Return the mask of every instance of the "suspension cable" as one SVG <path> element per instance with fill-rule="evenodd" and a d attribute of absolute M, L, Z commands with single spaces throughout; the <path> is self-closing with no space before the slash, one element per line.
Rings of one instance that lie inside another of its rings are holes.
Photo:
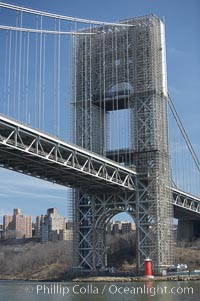
<path fill-rule="evenodd" d="M 175 107 L 172 99 L 168 93 L 169 105 L 169 106 L 174 117 L 182 134 L 185 141 L 189 149 L 194 161 L 196 166 L 198 170 L 199 172 L 200 170 L 200 163 L 195 151 L 190 141 L 185 129 L 178 113 Z"/>
<path fill-rule="evenodd" d="M 97 21 L 85 19 L 70 17 L 63 15 L 55 14 L 43 11 L 36 10 L 24 7 L 22 7 L 6 3 L 0 2 L 0 7 L 23 12 L 37 15 L 42 16 L 48 17 L 56 19 L 61 19 L 63 20 L 76 22 L 93 24 L 98 25 L 105 25 L 118 26 L 127 27 L 131 27 L 134 25 L 128 24 L 117 23 L 107 22 Z"/>
<path fill-rule="evenodd" d="M 49 30 L 41 29 L 37 29 L 21 27 L 14 26 L 0 25 L 0 29 L 5 30 L 17 31 L 24 32 L 36 33 L 45 34 L 43 33 L 47 34 L 64 35 L 96 35 L 96 33 L 84 32 L 66 31 Z"/>

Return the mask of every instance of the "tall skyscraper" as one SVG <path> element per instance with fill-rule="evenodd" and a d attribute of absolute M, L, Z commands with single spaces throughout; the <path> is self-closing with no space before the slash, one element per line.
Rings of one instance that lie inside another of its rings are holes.
<path fill-rule="evenodd" d="M 4 231 L 13 230 L 13 217 L 10 215 L 4 215 L 3 218 L 3 229 Z"/>
<path fill-rule="evenodd" d="M 13 209 L 13 216 L 9 215 L 5 215 L 3 218 L 3 222 L 4 236 L 6 238 L 13 238 L 17 239 L 24 238 L 31 238 L 32 236 L 32 217 L 30 216 L 26 216 L 22 215 L 21 209 L 17 208 L 19 209 Z"/>
<path fill-rule="evenodd" d="M 39 217 L 36 218 L 36 223 L 40 221 L 40 226 L 41 242 L 46 243 L 44 242 L 53 241 L 59 240 L 59 233 L 64 230 L 66 230 L 66 219 L 62 216 L 58 215 L 58 213 L 57 208 L 49 208 L 47 211 L 47 215 Z M 64 235 L 61 236 L 64 237 Z"/>
<path fill-rule="evenodd" d="M 36 219 L 35 232 L 35 236 L 37 237 L 41 237 L 41 226 L 44 221 L 44 215 L 40 215 L 42 216 L 37 216 Z"/>

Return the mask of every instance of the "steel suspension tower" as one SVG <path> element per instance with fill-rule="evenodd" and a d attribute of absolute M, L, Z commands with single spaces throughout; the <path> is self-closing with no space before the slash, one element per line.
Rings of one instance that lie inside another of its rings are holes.
<path fill-rule="evenodd" d="M 142 271 L 145 258 L 150 257 L 153 262 L 154 270 L 158 273 L 164 268 L 172 264 L 174 254 L 173 250 L 172 219 L 173 215 L 172 202 L 172 194 L 169 188 L 171 183 L 171 173 L 168 134 L 168 120 L 167 109 L 168 103 L 166 73 L 165 44 L 165 34 L 163 22 L 156 15 L 149 15 L 126 20 L 121 22 L 122 26 L 115 26 L 89 27 L 83 30 L 92 33 L 91 35 L 74 37 L 72 50 L 73 58 L 73 96 L 72 100 L 73 110 L 74 142 L 81 146 L 137 171 L 137 186 L 135 191 L 125 192 L 121 189 L 111 193 L 105 190 L 90 194 L 85 190 L 74 190 L 73 202 L 74 224 L 74 267 L 93 270 L 106 265 L 105 229 L 107 224 L 113 216 L 120 212 L 127 212 L 134 219 L 137 229 L 137 261 L 138 269 Z"/>

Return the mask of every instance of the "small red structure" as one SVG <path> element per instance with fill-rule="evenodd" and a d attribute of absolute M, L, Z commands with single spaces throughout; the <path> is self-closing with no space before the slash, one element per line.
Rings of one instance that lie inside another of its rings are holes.
<path fill-rule="evenodd" d="M 150 258 L 146 258 L 145 261 L 145 277 L 153 278 L 154 276 L 152 274 L 152 262 Z"/>

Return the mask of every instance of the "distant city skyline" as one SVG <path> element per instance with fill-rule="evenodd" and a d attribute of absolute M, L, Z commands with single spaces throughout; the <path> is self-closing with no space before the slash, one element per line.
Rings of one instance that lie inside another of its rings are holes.
<path fill-rule="evenodd" d="M 111 219 L 109 223 L 130 223 L 130 218 L 126 219 L 123 213 L 118 213 L 120 214 L 117 214 L 115 219 Z M 3 218 L 6 216 L 11 216 L 14 210 L 20 210 L 21 214 L 22 212 L 24 216 L 28 215 L 24 213 L 24 208 L 18 207 L 16 203 L 16 208 L 12 208 L 12 210 L 5 213 L 2 217 L 2 221 L 0 221 L 0 224 L 3 224 Z M 37 218 L 42 215 L 44 215 L 45 216 L 50 208 L 46 208 L 45 211 L 39 212 L 38 215 L 34 216 L 30 215 L 32 218 L 32 223 L 33 223 L 37 222 Z M 63 215 L 63 216 L 66 220 L 67 221 L 70 219 L 66 218 L 68 217 Z M 57 208 L 53 207 L 52 208 L 57 210 Z M 135 224 L 133 220 L 131 223 Z M 120 218 L 121 216 L 122 218 L 122 219 Z"/>
<path fill-rule="evenodd" d="M 48 208 L 45 213 L 40 213 L 34 221 L 31 216 L 25 216 L 22 208 L 13 208 L 12 213 L 7 214 L 3 216 L 3 223 L 0 229 L 0 239 L 6 240 L 9 239 L 37 239 L 37 242 L 43 243 L 47 243 L 49 241 L 58 242 L 56 241 L 71 240 L 72 238 L 72 226 L 71 222 L 64 217 L 59 214 L 57 208 Z M 136 227 L 135 223 L 129 221 L 125 221 L 119 220 L 115 221 L 111 220 L 106 226 L 106 234 L 111 235 L 128 235 L 136 231 Z"/>

